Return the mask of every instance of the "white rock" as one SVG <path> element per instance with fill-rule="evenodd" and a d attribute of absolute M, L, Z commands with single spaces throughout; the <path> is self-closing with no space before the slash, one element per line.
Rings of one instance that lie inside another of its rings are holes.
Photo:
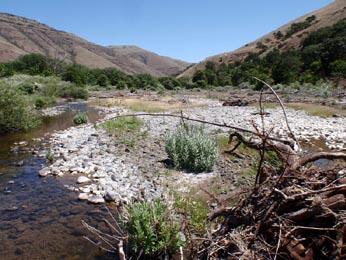
<path fill-rule="evenodd" d="M 90 182 L 90 179 L 88 177 L 84 176 L 80 176 L 79 178 L 78 176 L 77 182 L 78 184 L 82 184 L 85 183 Z"/>
<path fill-rule="evenodd" d="M 41 177 L 45 177 L 49 175 L 50 171 L 50 169 L 48 168 L 44 168 L 39 171 L 39 176 Z"/>
<path fill-rule="evenodd" d="M 89 196 L 87 193 L 80 193 L 78 197 L 80 200 L 88 200 Z"/>
<path fill-rule="evenodd" d="M 100 195 L 95 195 L 88 197 L 88 201 L 91 203 L 96 204 L 100 204 L 105 203 L 105 202 L 104 198 Z"/>

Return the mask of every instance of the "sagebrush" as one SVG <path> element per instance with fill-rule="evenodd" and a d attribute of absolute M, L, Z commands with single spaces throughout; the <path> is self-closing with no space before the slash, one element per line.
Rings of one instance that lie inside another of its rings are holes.
<path fill-rule="evenodd" d="M 182 123 L 184 124 L 180 124 L 175 132 L 167 135 L 165 148 L 169 158 L 172 162 L 175 168 L 186 170 L 198 173 L 201 172 L 207 172 L 211 171 L 217 159 L 218 155 L 218 151 L 217 144 L 216 140 L 207 135 L 202 127 L 199 127 Z"/>
<path fill-rule="evenodd" d="M 128 244 L 131 251 L 131 255 L 135 255 L 139 257 L 153 259 L 153 258 L 165 255 L 173 254 L 178 251 L 178 250 L 183 243 L 180 233 L 179 223 L 173 219 L 169 209 L 158 200 L 151 202 L 134 203 L 127 206 L 126 211 L 125 227 L 128 233 Z"/>

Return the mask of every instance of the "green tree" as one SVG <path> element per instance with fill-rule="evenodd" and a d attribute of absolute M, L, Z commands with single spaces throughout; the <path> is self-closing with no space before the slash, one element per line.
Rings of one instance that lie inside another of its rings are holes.
<path fill-rule="evenodd" d="M 32 75 L 51 75 L 52 73 L 51 69 L 49 65 L 48 58 L 40 54 L 34 53 L 32 54 L 28 54 L 21 56 L 16 60 L 12 63 L 13 69 L 16 71 Z"/>
<path fill-rule="evenodd" d="M 99 86 L 106 87 L 109 85 L 109 81 L 108 77 L 104 74 L 100 74 L 97 79 L 97 83 Z"/>
<path fill-rule="evenodd" d="M 193 76 L 192 81 L 196 83 L 198 81 L 202 81 L 206 82 L 207 80 L 207 79 L 204 72 L 201 70 L 197 70 Z"/>
<path fill-rule="evenodd" d="M 346 60 L 337 60 L 332 63 L 331 62 L 330 68 L 332 76 L 337 77 L 341 77 L 346 78 Z"/>
<path fill-rule="evenodd" d="M 302 64 L 299 53 L 296 51 L 291 51 L 283 54 L 280 62 L 273 68 L 272 73 L 272 77 L 276 83 L 290 83 L 298 80 L 299 78 L 299 74 L 301 67 Z"/>
<path fill-rule="evenodd" d="M 72 65 L 67 66 L 62 76 L 63 80 L 72 82 L 78 85 L 83 85 L 87 84 L 88 80 L 88 76 L 89 72 L 88 68 L 85 67 L 81 65 L 76 64 L 72 64 Z"/>

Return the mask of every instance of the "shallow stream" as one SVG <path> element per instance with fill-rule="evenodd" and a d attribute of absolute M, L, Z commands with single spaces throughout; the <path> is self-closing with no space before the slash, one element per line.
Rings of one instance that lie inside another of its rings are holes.
<path fill-rule="evenodd" d="M 8 260 L 15 259 L 109 259 L 111 258 L 100 251 L 82 237 L 87 234 L 81 223 L 82 219 L 95 226 L 99 226 L 106 213 L 104 206 L 97 206 L 78 201 L 74 192 L 69 192 L 64 185 L 73 184 L 72 180 L 68 178 L 40 178 L 37 173 L 45 163 L 45 159 L 34 155 L 33 147 L 40 147 L 44 141 L 35 140 L 35 138 L 48 138 L 49 134 L 56 130 L 63 130 L 73 125 L 72 120 L 77 111 L 85 111 L 88 115 L 89 121 L 94 122 L 100 118 L 98 111 L 90 107 L 85 103 L 73 103 L 66 105 L 66 111 L 58 116 L 45 119 L 41 127 L 30 132 L 9 134 L 0 136 L 0 259 Z M 27 141 L 28 145 L 12 150 L 15 142 Z"/>

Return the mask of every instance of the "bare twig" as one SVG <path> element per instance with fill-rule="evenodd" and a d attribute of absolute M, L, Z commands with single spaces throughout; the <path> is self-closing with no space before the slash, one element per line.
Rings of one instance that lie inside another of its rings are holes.
<path fill-rule="evenodd" d="M 277 246 L 276 248 L 274 260 L 278 259 L 277 258 L 280 246 L 282 231 L 282 226 L 280 223 L 279 236 Z"/>
<path fill-rule="evenodd" d="M 285 107 L 282 101 L 275 91 L 269 84 L 262 80 L 256 77 L 253 77 L 253 78 L 262 83 L 270 89 L 270 91 L 274 94 L 280 105 L 282 109 L 284 116 L 286 124 L 287 127 L 290 133 L 291 137 L 292 138 L 293 138 L 295 142 L 299 145 L 299 143 L 292 130 L 291 129 L 288 121 Z"/>

